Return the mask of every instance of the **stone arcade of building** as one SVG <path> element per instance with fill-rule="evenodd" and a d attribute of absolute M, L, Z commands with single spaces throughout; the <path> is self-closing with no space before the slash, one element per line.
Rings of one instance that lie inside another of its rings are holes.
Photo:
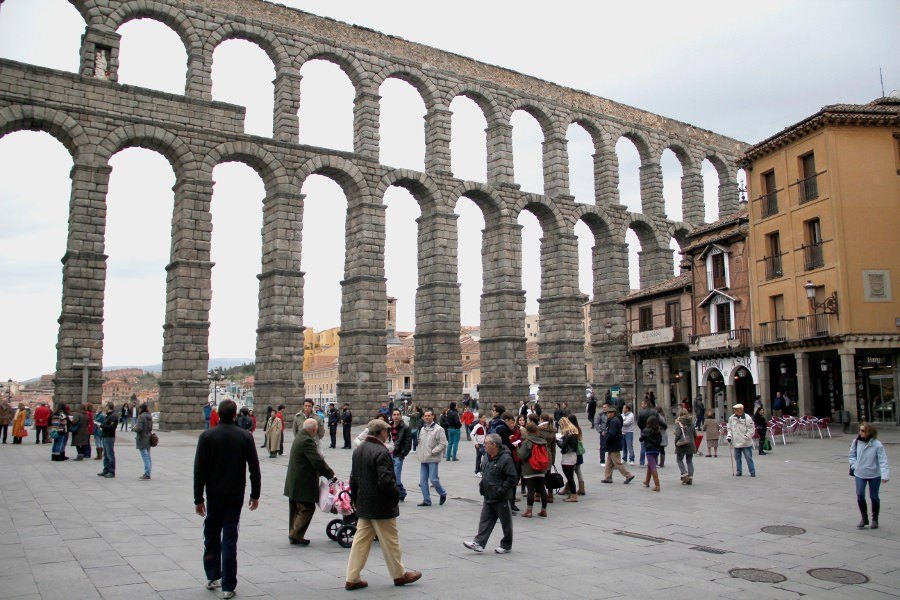
<path fill-rule="evenodd" d="M 416 296 L 415 376 L 418 399 L 436 405 L 458 397 L 462 390 L 455 203 L 463 195 L 475 201 L 484 214 L 480 355 L 482 403 L 528 397 L 519 215 L 525 209 L 538 217 L 542 228 L 539 360 L 543 400 L 584 401 L 584 346 L 575 224 L 583 220 L 594 234 L 593 264 L 595 293 L 590 308 L 593 385 L 599 388 L 631 381 L 631 367 L 619 335 L 625 331 L 624 311 L 616 301 L 628 293 L 627 229 L 632 228 L 641 239 L 640 274 L 642 288 L 665 280 L 672 273 L 671 237 L 681 239 L 704 219 L 701 163 L 706 158 L 718 169 L 720 216 L 737 211 L 736 160 L 745 145 L 706 130 L 457 55 L 259 0 L 71 0 L 86 22 L 78 74 L 0 60 L 0 136 L 19 130 L 47 131 L 67 147 L 74 161 L 55 378 L 55 400 L 77 406 L 81 401 L 81 364 L 91 364 L 88 398 L 95 403 L 101 398 L 104 318 L 106 197 L 112 155 L 127 147 L 143 147 L 162 153 L 172 165 L 176 177 L 170 260 L 168 267 L 160 400 L 163 428 L 200 428 L 206 399 L 211 275 L 210 247 L 212 171 L 219 162 L 240 161 L 256 170 L 265 184 L 256 363 L 256 402 L 260 405 L 284 403 L 293 415 L 302 396 L 304 274 L 300 269 L 304 180 L 314 173 L 330 177 L 342 187 L 348 204 L 337 398 L 353 403 L 361 417 L 386 396 L 386 288 L 384 268 L 385 192 L 391 185 L 409 189 L 420 205 L 418 244 L 419 284 Z M 253 42 L 265 51 L 275 65 L 274 133 L 270 139 L 244 133 L 244 108 L 212 101 L 211 60 L 218 44 L 235 37 Z M 298 127 L 300 68 L 313 58 L 336 62 L 355 86 L 353 153 L 303 146 Z M 186 45 L 188 59 L 185 94 L 177 95 L 117 84 L 120 26 L 138 18 L 157 19 L 172 28 Z M 379 163 L 379 87 L 388 78 L 399 78 L 413 85 L 425 101 L 425 172 L 390 168 Z M 451 101 L 460 94 L 477 102 L 487 119 L 487 183 L 456 180 L 450 170 Z M 515 110 L 528 111 L 542 126 L 544 194 L 524 193 L 514 182 L 510 117 Z M 569 192 L 566 129 L 575 122 L 591 133 L 594 145 L 595 203 L 577 205 Z M 619 203 L 616 141 L 623 136 L 633 141 L 639 150 L 642 214 L 630 213 Z M 681 161 L 684 223 L 665 218 L 660 155 L 671 148 Z"/>

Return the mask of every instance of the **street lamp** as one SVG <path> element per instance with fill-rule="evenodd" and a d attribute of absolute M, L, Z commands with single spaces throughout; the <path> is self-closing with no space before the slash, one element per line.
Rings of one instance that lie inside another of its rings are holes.
<path fill-rule="evenodd" d="M 740 208 L 746 208 L 748 203 L 747 198 L 747 191 L 746 186 L 743 182 L 738 186 L 739 198 L 738 200 Z"/>
<path fill-rule="evenodd" d="M 817 302 L 815 298 L 816 294 L 816 287 L 809 279 L 804 286 L 811 310 L 814 313 L 820 312 L 824 314 L 838 314 L 838 306 L 837 291 L 835 291 L 829 296 L 824 299 L 821 303 Z"/>
<path fill-rule="evenodd" d="M 218 367 L 213 369 L 208 372 L 208 379 L 213 385 L 214 406 L 218 407 L 217 396 L 218 382 L 224 379 L 224 375 L 222 373 L 222 367 Z"/>
<path fill-rule="evenodd" d="M 787 367 L 785 363 L 783 362 L 781 362 L 779 366 L 781 374 L 784 375 L 788 374 L 787 373 Z"/>
<path fill-rule="evenodd" d="M 605 325 L 605 330 L 606 334 L 610 341 L 621 343 L 625 343 L 626 339 L 626 335 L 624 332 L 615 334 L 612 333 L 612 323 L 608 322 Z"/>
<path fill-rule="evenodd" d="M 823 359 L 820 363 L 820 367 L 823 374 L 828 372 L 829 370 L 829 366 L 830 366 L 827 360 Z"/>
<path fill-rule="evenodd" d="M 12 396 L 11 392 L 11 388 L 13 380 L 10 378 L 8 379 L 7 398 L 8 402 L 11 402 L 11 396 Z"/>

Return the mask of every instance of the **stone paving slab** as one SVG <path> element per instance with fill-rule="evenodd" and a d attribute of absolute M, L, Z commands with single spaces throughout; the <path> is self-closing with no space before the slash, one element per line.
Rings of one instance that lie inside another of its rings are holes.
<path fill-rule="evenodd" d="M 474 554 L 460 544 L 475 533 L 480 505 L 471 444 L 461 440 L 460 461 L 441 464 L 441 479 L 450 496 L 446 505 L 419 509 L 418 462 L 411 454 L 403 478 L 409 493 L 398 520 L 406 567 L 424 571 L 422 582 L 408 588 L 393 587 L 376 543 L 363 576 L 371 587 L 353 594 L 342 590 L 348 552 L 327 538 L 323 529 L 333 515 L 316 514 L 308 535 L 313 544 L 304 548 L 287 544 L 287 505 L 282 493 L 287 457 L 262 458 L 263 494 L 259 511 L 243 513 L 239 546 L 239 597 L 275 599 L 311 596 L 318 598 L 456 598 L 461 596 L 535 598 L 641 598 L 663 594 L 667 599 L 726 598 L 900 598 L 899 538 L 895 523 L 898 504 L 894 481 L 882 486 L 882 529 L 856 531 L 858 517 L 845 458 L 851 437 L 838 435 L 830 440 L 798 438 L 766 457 L 756 457 L 758 478 L 734 478 L 724 445 L 718 459 L 697 456 L 694 486 L 679 485 L 677 465 L 671 455 L 661 472 L 662 492 L 656 494 L 640 485 L 643 473 L 638 465 L 628 467 L 639 477 L 627 487 L 617 474 L 613 485 L 601 485 L 596 436 L 590 431 L 585 437 L 587 494 L 577 503 L 554 502 L 548 519 L 515 519 L 514 553 L 501 557 L 490 551 L 499 541 L 499 527 L 484 554 Z M 153 451 L 153 480 L 140 482 L 141 462 L 130 432 L 117 438 L 118 478 L 98 479 L 99 461 L 51 463 L 48 445 L 0 446 L 0 599 L 140 599 L 209 600 L 215 596 L 203 588 L 201 519 L 193 513 L 191 478 L 196 432 L 160 432 L 161 445 Z M 850 586 L 813 579 L 806 571 L 820 567 L 839 567 L 866 573 L 870 583 Z M 767 569 L 788 577 L 780 584 L 754 583 L 729 576 L 734 567 Z M 341 477 L 348 476 L 351 451 L 324 449 L 326 459 Z M 900 470 L 900 431 L 881 431 L 892 464 Z M 779 536 L 759 531 L 765 525 L 794 525 L 808 530 L 799 536 Z M 660 541 L 617 535 L 616 531 L 652 536 Z M 723 554 L 702 553 L 697 546 L 723 550 Z"/>

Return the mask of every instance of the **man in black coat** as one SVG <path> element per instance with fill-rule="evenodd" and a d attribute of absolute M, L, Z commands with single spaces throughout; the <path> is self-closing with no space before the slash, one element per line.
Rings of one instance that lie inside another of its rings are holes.
<path fill-rule="evenodd" d="M 401 409 L 395 408 L 392 413 L 392 417 L 390 433 L 394 446 L 392 458 L 397 487 L 399 492 L 399 501 L 404 502 L 407 492 L 402 482 L 402 471 L 405 457 L 411 452 L 412 438 L 410 430 L 403 419 Z"/>
<path fill-rule="evenodd" d="M 390 453 L 384 444 L 388 439 L 390 426 L 380 418 L 368 422 L 368 436 L 353 453 L 350 479 L 351 497 L 356 509 L 358 521 L 348 561 L 345 589 L 354 590 L 367 587 L 368 583 L 360 579 L 360 574 L 366 563 L 372 543 L 377 535 L 386 564 L 396 586 L 402 586 L 416 581 L 421 578 L 421 572 L 405 570 L 402 559 L 396 520 L 399 514 L 398 504 L 399 494 Z"/>
<path fill-rule="evenodd" d="M 194 467 L 194 494 L 195 512 L 204 518 L 204 543 L 203 564 L 208 582 L 205 587 L 211 591 L 221 586 L 224 599 L 233 598 L 237 580 L 237 552 L 238 530 L 246 483 L 246 473 L 249 468 L 251 487 L 249 510 L 256 510 L 261 492 L 261 477 L 255 442 L 250 432 L 239 428 L 234 421 L 237 411 L 236 403 L 230 399 L 219 403 L 219 425 L 202 433 L 199 438 L 196 451 Z M 207 497 L 204 502 L 204 489 Z"/>
<path fill-rule="evenodd" d="M 616 408 L 611 406 L 606 406 L 607 416 L 607 428 L 605 442 L 605 448 L 608 454 L 606 462 L 604 477 L 601 483 L 612 483 L 612 474 L 614 469 L 619 471 L 625 478 L 625 484 L 630 483 L 634 479 L 634 475 L 630 473 L 624 465 L 621 458 L 621 453 L 623 445 L 623 435 L 622 433 L 623 421 Z"/>
<path fill-rule="evenodd" d="M 336 448 L 337 429 L 341 419 L 340 413 L 332 402 L 329 406 L 330 406 L 327 417 L 327 422 L 330 438 L 330 448 Z"/>
<path fill-rule="evenodd" d="M 500 520 L 503 534 L 499 547 L 495 548 L 495 553 L 504 554 L 511 552 L 513 537 L 511 502 L 515 495 L 514 491 L 519 477 L 509 450 L 505 447 L 497 433 L 487 434 L 485 441 L 485 455 L 482 465 L 482 478 L 479 484 L 479 490 L 484 499 L 477 533 L 473 541 L 463 541 L 464 546 L 476 552 L 482 552 L 498 520 Z"/>
<path fill-rule="evenodd" d="M 344 446 L 343 444 L 343 449 L 351 449 L 351 436 L 352 418 L 353 420 L 352 412 L 349 404 L 344 404 L 341 411 L 341 420 Z"/>

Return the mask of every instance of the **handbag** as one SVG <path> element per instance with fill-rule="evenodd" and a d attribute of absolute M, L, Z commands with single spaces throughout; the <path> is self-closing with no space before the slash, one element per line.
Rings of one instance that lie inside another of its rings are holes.
<path fill-rule="evenodd" d="M 149 441 L 150 447 L 157 447 L 159 442 L 159 439 L 155 432 L 151 432 L 150 435 Z"/>
<path fill-rule="evenodd" d="M 50 438 L 55 440 L 59 437 L 59 433 L 57 429 L 56 430 L 55 428 L 50 430 Z"/>
<path fill-rule="evenodd" d="M 556 490 L 562 488 L 565 484 L 563 476 L 559 473 L 557 471 L 555 466 L 552 467 L 552 472 L 548 472 L 545 476 L 546 487 L 551 491 Z"/>
<path fill-rule="evenodd" d="M 689 445 L 691 442 L 687 437 L 683 426 L 679 422 L 679 426 L 681 431 L 681 436 L 675 443 L 676 447 L 681 447 Z"/>
<path fill-rule="evenodd" d="M 581 440 L 578 440 L 578 443 L 576 452 L 578 456 L 581 456 L 585 454 L 585 449 Z"/>
<path fill-rule="evenodd" d="M 330 482 L 324 479 L 320 479 L 319 489 L 318 506 L 321 511 L 330 513 L 335 503 L 336 495 L 336 489 Z"/>

